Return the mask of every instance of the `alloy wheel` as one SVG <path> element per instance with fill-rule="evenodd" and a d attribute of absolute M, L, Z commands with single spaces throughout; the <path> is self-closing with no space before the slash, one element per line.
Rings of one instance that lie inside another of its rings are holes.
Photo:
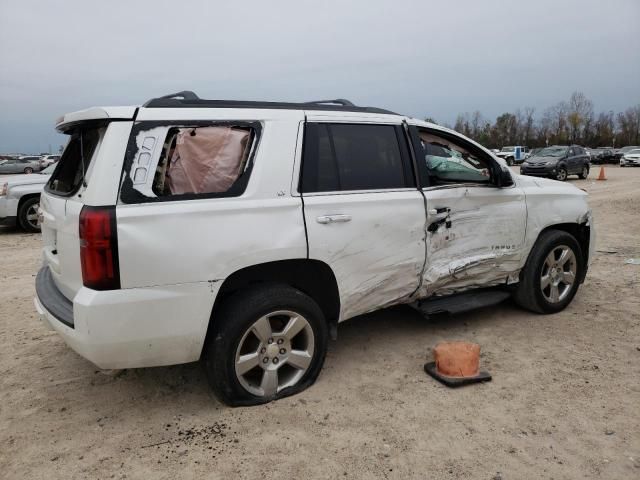
<path fill-rule="evenodd" d="M 567 172 L 564 168 L 560 168 L 557 172 L 556 179 L 560 181 L 565 181 L 567 178 Z"/>
<path fill-rule="evenodd" d="M 30 205 L 26 212 L 25 218 L 29 226 L 36 230 L 40 228 L 38 222 L 38 216 L 39 202 L 34 204 Z"/>
<path fill-rule="evenodd" d="M 564 300 L 569 294 L 576 280 L 577 263 L 575 254 L 571 248 L 565 245 L 560 245 L 553 248 L 546 258 L 542 268 L 540 280 L 540 288 L 545 299 L 550 303 L 558 303 Z"/>
<path fill-rule="evenodd" d="M 310 323 L 305 317 L 295 312 L 283 310 L 270 313 L 261 317 L 249 328 L 240 341 L 235 354 L 235 374 L 242 387 L 252 394 L 261 397 L 271 397 L 286 388 L 295 385 L 306 373 L 312 362 L 315 346 L 314 334 Z"/>

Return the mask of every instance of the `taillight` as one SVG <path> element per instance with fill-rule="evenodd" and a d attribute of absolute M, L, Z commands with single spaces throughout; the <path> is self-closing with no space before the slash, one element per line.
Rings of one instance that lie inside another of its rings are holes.
<path fill-rule="evenodd" d="M 80 253 L 83 282 L 84 286 L 96 290 L 111 290 L 120 288 L 120 281 L 118 261 L 118 249 L 115 207 L 96 207 L 84 206 L 81 211 L 79 220 Z"/>

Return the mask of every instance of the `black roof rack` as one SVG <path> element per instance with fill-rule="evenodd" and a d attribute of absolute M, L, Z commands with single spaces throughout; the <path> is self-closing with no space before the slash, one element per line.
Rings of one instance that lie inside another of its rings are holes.
<path fill-rule="evenodd" d="M 201 99 L 193 91 L 182 91 L 149 100 L 142 106 L 146 108 L 237 108 L 271 109 L 312 110 L 337 111 L 362 112 L 371 113 L 391 114 L 398 115 L 394 112 L 376 107 L 360 107 L 345 99 L 324 100 L 298 103 L 292 102 L 241 101 L 237 100 L 213 100 Z"/>

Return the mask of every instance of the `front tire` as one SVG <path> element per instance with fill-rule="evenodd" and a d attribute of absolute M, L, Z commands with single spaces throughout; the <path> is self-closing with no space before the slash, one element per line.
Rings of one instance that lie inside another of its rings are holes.
<path fill-rule="evenodd" d="M 27 167 L 24 169 L 24 173 L 27 174 L 32 174 L 34 170 L 31 167 Z"/>
<path fill-rule="evenodd" d="M 323 365 L 328 343 L 328 327 L 322 311 L 315 301 L 302 292 L 290 286 L 273 284 L 260 286 L 238 292 L 227 299 L 215 313 L 213 329 L 207 341 L 203 358 L 206 372 L 211 386 L 219 399 L 230 406 L 257 405 L 298 393 L 314 383 Z"/>
<path fill-rule="evenodd" d="M 514 295 L 515 302 L 523 308 L 539 313 L 547 314 L 561 311 L 571 302 L 577 291 L 580 282 L 584 277 L 584 259 L 580 246 L 573 236 L 565 232 L 557 230 L 549 230 L 542 233 L 531 251 L 526 264 L 520 276 L 520 282 Z"/>
<path fill-rule="evenodd" d="M 560 167 L 557 169 L 556 176 L 556 180 L 561 181 L 566 181 L 568 175 L 565 167 Z"/>
<path fill-rule="evenodd" d="M 507 165 L 509 166 L 513 166 L 514 164 L 514 159 L 512 157 L 508 157 L 506 160 Z"/>
<path fill-rule="evenodd" d="M 41 231 L 41 227 L 38 223 L 38 211 L 40 199 L 39 197 L 32 197 L 24 201 L 21 205 L 18 212 L 18 222 L 24 230 L 30 233 L 37 233 Z"/>

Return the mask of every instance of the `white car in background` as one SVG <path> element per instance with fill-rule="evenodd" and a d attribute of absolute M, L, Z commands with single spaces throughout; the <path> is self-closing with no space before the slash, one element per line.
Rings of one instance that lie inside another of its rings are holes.
<path fill-rule="evenodd" d="M 45 168 L 57 162 L 61 157 L 61 155 L 43 155 L 40 159 L 40 164 L 42 168 Z"/>
<path fill-rule="evenodd" d="M 35 233 L 40 231 L 40 227 L 38 223 L 38 211 L 40 200 L 40 196 L 56 165 L 52 165 L 36 174 L 19 175 L 4 177 L 0 177 L 0 226 L 13 226 L 18 225 L 26 231 Z"/>
<path fill-rule="evenodd" d="M 640 166 L 640 149 L 633 149 L 623 154 L 623 155 L 620 159 L 620 167 L 633 166 Z"/>

